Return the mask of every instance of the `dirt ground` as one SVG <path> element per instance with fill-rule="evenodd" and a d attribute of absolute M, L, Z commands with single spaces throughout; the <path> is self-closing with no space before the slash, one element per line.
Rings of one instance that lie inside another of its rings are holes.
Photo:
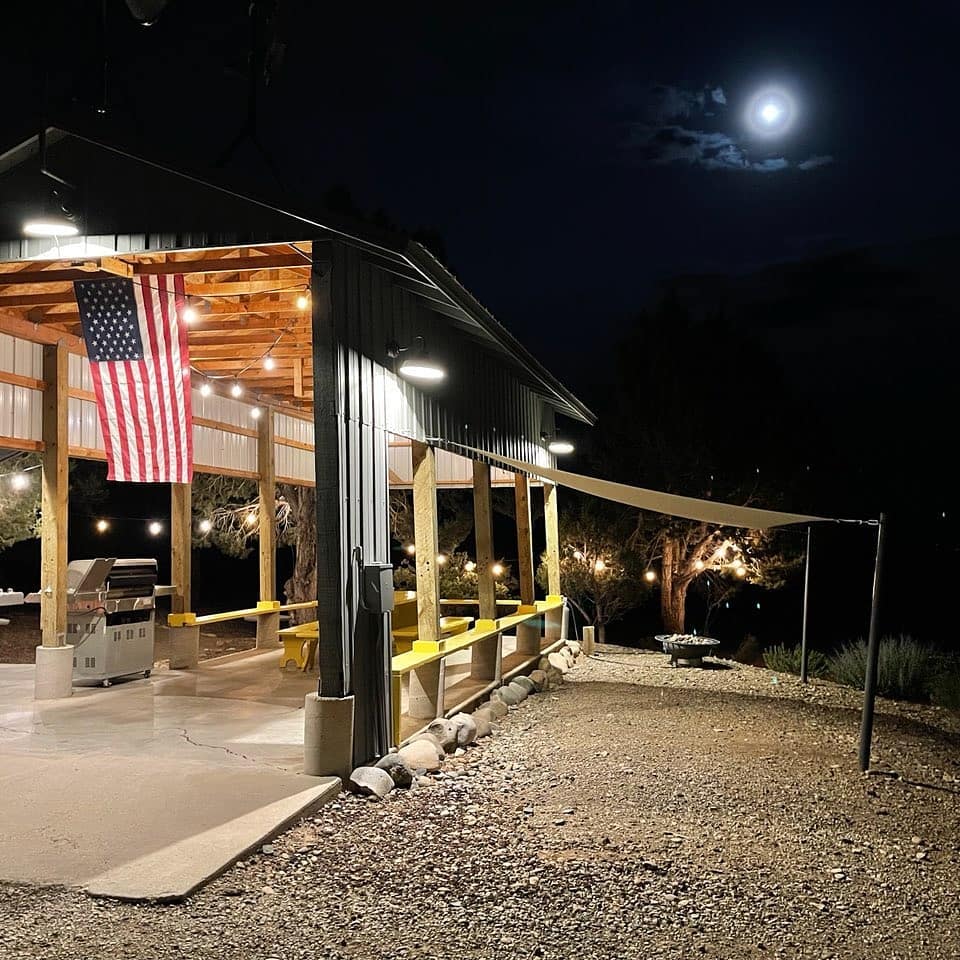
<path fill-rule="evenodd" d="M 960 958 L 960 720 L 934 708 L 883 703 L 876 723 L 875 775 L 862 776 L 856 767 L 857 693 L 822 682 L 810 688 L 760 669 L 738 665 L 706 671 L 670 670 L 664 656 L 602 647 L 601 658 L 580 663 L 558 690 L 529 698 L 500 723 L 495 736 L 449 761 L 432 783 L 373 802 L 345 795 L 179 906 L 136 906 L 92 901 L 74 892 L 17 888 L 0 889 L 0 957 L 473 958 L 502 957 L 655 958 Z"/>
<path fill-rule="evenodd" d="M 40 643 L 39 608 L 33 605 L 28 606 L 3 608 L 2 617 L 10 621 L 9 626 L 0 626 L 0 663 L 35 663 L 35 648 Z M 207 659 L 241 650 L 252 649 L 256 644 L 256 623 L 239 620 L 202 627 L 200 639 L 200 659 Z"/>

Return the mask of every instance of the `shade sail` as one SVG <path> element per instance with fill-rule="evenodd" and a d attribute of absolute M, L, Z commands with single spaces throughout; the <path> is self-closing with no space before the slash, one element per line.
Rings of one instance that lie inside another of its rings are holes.
<path fill-rule="evenodd" d="M 760 509 L 682 496 L 609 481 L 503 457 L 477 448 L 463 447 L 473 453 L 516 470 L 537 476 L 551 483 L 636 508 L 707 523 L 751 529 L 765 529 L 785 525 L 825 521 L 829 518 Z"/>

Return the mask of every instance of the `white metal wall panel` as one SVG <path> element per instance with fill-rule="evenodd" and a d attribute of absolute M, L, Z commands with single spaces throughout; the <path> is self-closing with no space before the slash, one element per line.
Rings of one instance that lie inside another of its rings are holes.
<path fill-rule="evenodd" d="M 92 377 L 90 371 L 90 366 L 87 358 L 82 356 L 71 354 L 68 363 L 69 385 L 71 388 L 80 389 L 93 392 L 94 388 Z"/>
<path fill-rule="evenodd" d="M 6 372 L 36 379 L 42 379 L 42 346 L 7 334 L 0 334 L 0 370 Z"/>
<path fill-rule="evenodd" d="M 275 436 L 294 440 L 298 442 L 313 445 L 314 441 L 314 425 L 312 421 L 279 413 L 276 413 L 274 423 Z"/>
<path fill-rule="evenodd" d="M 197 466 L 207 467 L 229 471 L 257 472 L 257 442 L 255 438 L 202 426 L 194 425 L 194 461 Z"/>
<path fill-rule="evenodd" d="M 40 440 L 42 427 L 42 392 L 24 387 L 0 383 L 0 436 L 31 440 Z"/>
<path fill-rule="evenodd" d="M 304 481 L 312 484 L 315 479 L 315 460 L 313 452 L 281 444 L 275 444 L 275 450 L 276 476 L 287 479 Z"/>
<path fill-rule="evenodd" d="M 96 403 L 85 399 L 70 397 L 68 403 L 69 418 L 68 425 L 68 442 L 71 447 L 81 447 L 93 450 L 105 451 Z"/>
<path fill-rule="evenodd" d="M 192 413 L 196 417 L 218 421 L 247 429 L 252 429 L 256 428 L 256 422 L 251 414 L 254 404 L 249 404 L 237 399 L 222 396 L 212 393 L 205 397 L 195 388 L 192 392 Z"/>

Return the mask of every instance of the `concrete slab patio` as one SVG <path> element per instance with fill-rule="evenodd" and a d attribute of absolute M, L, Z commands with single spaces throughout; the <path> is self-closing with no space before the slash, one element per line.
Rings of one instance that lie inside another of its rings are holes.
<path fill-rule="evenodd" d="M 0 880 L 79 887 L 95 894 L 131 899 L 178 899 L 186 895 L 312 807 L 337 794 L 337 778 L 315 778 L 302 775 L 303 696 L 315 687 L 316 678 L 276 670 L 276 652 L 213 660 L 193 672 L 162 671 L 147 679 L 119 683 L 108 689 L 78 687 L 70 700 L 34 702 L 31 665 L 0 665 Z"/>

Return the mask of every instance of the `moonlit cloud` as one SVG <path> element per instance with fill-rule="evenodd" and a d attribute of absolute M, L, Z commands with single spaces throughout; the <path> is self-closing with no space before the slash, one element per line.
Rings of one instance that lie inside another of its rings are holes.
<path fill-rule="evenodd" d="M 630 125 L 627 148 L 645 163 L 658 166 L 683 165 L 709 170 L 724 170 L 768 174 L 789 170 L 810 171 L 833 163 L 831 155 L 815 155 L 799 162 L 784 156 L 770 155 L 754 156 L 742 142 L 724 129 L 731 122 L 725 111 L 728 101 L 722 86 L 705 86 L 701 89 L 692 91 L 666 84 L 657 84 L 648 88 L 640 106 L 641 118 Z"/>

